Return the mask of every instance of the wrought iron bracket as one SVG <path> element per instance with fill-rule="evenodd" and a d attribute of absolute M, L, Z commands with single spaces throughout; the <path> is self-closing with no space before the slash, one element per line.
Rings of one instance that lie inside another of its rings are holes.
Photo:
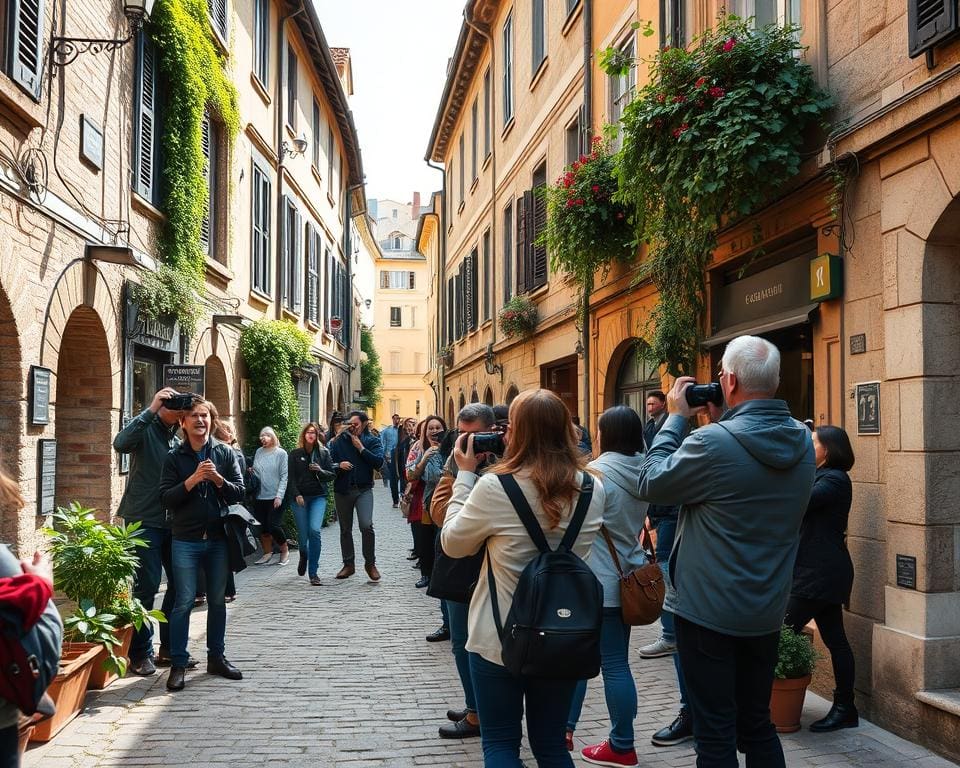
<path fill-rule="evenodd" d="M 55 67 L 65 67 L 72 63 L 83 53 L 91 53 L 96 54 L 106 51 L 117 51 L 133 39 L 135 33 L 122 40 L 112 39 L 74 38 L 53 36 L 50 52 L 50 66 L 52 75 Z"/>

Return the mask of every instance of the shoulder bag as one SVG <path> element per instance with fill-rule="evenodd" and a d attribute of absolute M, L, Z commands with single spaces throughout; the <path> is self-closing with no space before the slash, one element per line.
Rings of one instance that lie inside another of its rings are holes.
<path fill-rule="evenodd" d="M 647 625 L 656 621 L 660 616 L 665 595 L 665 583 L 662 571 L 657 562 L 655 554 L 650 546 L 649 535 L 645 527 L 642 532 L 640 542 L 648 562 L 640 567 L 626 574 L 622 570 L 621 564 L 609 532 L 605 526 L 601 526 L 601 531 L 611 555 L 615 567 L 619 575 L 619 583 L 622 619 L 625 624 L 632 626 Z"/>

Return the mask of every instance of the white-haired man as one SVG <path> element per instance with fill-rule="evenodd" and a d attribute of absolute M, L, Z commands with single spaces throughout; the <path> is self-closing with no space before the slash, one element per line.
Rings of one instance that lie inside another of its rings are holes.
<path fill-rule="evenodd" d="M 738 765 L 737 747 L 747 755 L 747 765 L 782 768 L 785 764 L 781 745 L 769 717 L 769 703 L 780 629 L 789 594 L 800 525 L 809 497 L 816 469 L 810 431 L 791 416 L 786 402 L 773 398 L 779 385 L 780 354 L 776 347 L 762 338 L 742 335 L 729 343 L 723 355 L 720 383 L 728 410 L 708 406 L 713 422 L 686 436 L 689 417 L 705 409 L 689 406 L 685 392 L 695 381 L 689 377 L 679 377 L 667 398 L 669 415 L 650 449 L 639 476 L 640 494 L 652 503 L 681 503 L 679 526 L 669 564 L 673 589 L 666 606 L 674 613 L 678 652 L 692 714 L 698 768 L 731 768 Z"/>

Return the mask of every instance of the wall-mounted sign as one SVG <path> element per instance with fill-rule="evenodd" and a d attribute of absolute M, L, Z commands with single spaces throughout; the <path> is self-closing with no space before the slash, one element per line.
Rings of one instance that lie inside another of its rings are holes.
<path fill-rule="evenodd" d="M 103 166 L 104 144 L 104 138 L 102 130 L 94 121 L 85 115 L 80 116 L 80 158 L 98 170 L 102 170 Z"/>
<path fill-rule="evenodd" d="M 30 425 L 44 425 L 49 424 L 49 410 L 51 390 L 51 382 L 52 370 L 38 366 L 31 366 L 30 371 Z"/>
<path fill-rule="evenodd" d="M 857 334 L 851 336 L 849 341 L 850 347 L 850 354 L 853 355 L 863 354 L 867 351 L 866 340 L 866 334 Z"/>
<path fill-rule="evenodd" d="M 858 435 L 879 435 L 881 431 L 881 416 L 880 381 L 856 384 L 857 426 Z"/>
<path fill-rule="evenodd" d="M 38 479 L 37 512 L 38 516 L 47 516 L 53 514 L 55 507 L 57 448 L 57 443 L 55 439 L 40 439 L 38 443 Z"/>
<path fill-rule="evenodd" d="M 916 589 L 917 566 L 916 557 L 896 554 L 896 578 L 897 586 L 912 589 Z"/>
<path fill-rule="evenodd" d="M 840 297 L 842 293 L 842 260 L 836 255 L 825 253 L 811 260 L 809 266 L 809 276 L 810 300 L 817 302 Z"/>
<path fill-rule="evenodd" d="M 178 365 L 164 364 L 163 369 L 163 387 L 171 387 L 182 393 L 193 393 L 204 396 L 205 365 Z"/>
<path fill-rule="evenodd" d="M 808 291 L 808 278 L 809 256 L 800 256 L 750 276 L 719 287 L 715 294 L 713 318 L 714 331 L 769 317 L 792 309 L 806 307 L 810 302 Z"/>

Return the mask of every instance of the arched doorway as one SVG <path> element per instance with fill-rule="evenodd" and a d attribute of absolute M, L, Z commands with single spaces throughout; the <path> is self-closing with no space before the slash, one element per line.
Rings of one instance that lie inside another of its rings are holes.
<path fill-rule="evenodd" d="M 490 406 L 494 406 L 494 400 L 493 393 L 490 387 L 488 385 L 485 390 L 484 395 L 483 402 Z"/>
<path fill-rule="evenodd" d="M 507 390 L 505 398 L 505 404 L 509 406 L 519 393 L 518 389 L 515 385 L 511 384 Z"/>
<path fill-rule="evenodd" d="M 324 412 L 322 417 L 325 424 L 329 424 L 334 408 L 334 402 L 333 389 L 331 384 L 328 384 L 326 395 Z"/>
<path fill-rule="evenodd" d="M 339 387 L 337 404 L 337 410 L 342 414 L 340 415 L 345 415 L 345 399 L 343 390 L 342 386 Z"/>
<path fill-rule="evenodd" d="M 232 417 L 232 401 L 229 394 L 229 387 L 225 369 L 221 360 L 215 355 L 210 355 L 205 362 L 205 386 L 204 397 L 215 405 L 221 418 L 227 419 Z"/>
<path fill-rule="evenodd" d="M 21 479 L 19 465 L 19 440 L 23 432 L 21 420 L 21 356 L 18 329 L 6 293 L 0 289 L 0 368 L 6 375 L 0 376 L 0 466 L 5 474 L 19 484 Z M 2 508 L 0 512 L 0 540 L 7 542 L 18 542 L 19 510 Z"/>
<path fill-rule="evenodd" d="M 93 309 L 81 305 L 71 313 L 62 335 L 56 378 L 55 407 L 55 435 L 57 442 L 57 477 L 55 504 L 66 507 L 72 500 L 98 510 L 98 517 L 108 519 L 111 513 L 112 410 L 112 371 L 108 342 L 100 318 Z"/>
<path fill-rule="evenodd" d="M 446 420 L 449 426 L 454 425 L 454 421 L 456 416 L 454 400 L 451 397 L 448 401 L 447 412 Z"/>
<path fill-rule="evenodd" d="M 473 403 L 478 403 L 480 400 L 479 395 L 475 387 L 472 391 L 471 396 L 470 402 Z"/>
<path fill-rule="evenodd" d="M 465 406 L 466 402 L 465 396 L 463 392 L 461 390 L 459 397 L 459 409 L 461 409 Z"/>
<path fill-rule="evenodd" d="M 651 391 L 660 390 L 662 385 L 659 368 L 648 361 L 640 354 L 642 341 L 631 339 L 617 371 L 615 388 L 612 405 L 626 405 L 632 408 L 643 418 L 645 413 L 645 399 Z"/>

